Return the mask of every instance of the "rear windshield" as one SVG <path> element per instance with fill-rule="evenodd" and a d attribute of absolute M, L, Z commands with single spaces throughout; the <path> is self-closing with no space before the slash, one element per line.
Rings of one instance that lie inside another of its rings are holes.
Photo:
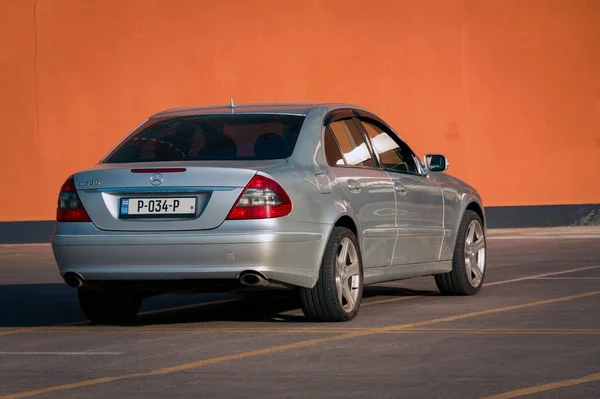
<path fill-rule="evenodd" d="M 305 116 L 270 114 L 232 114 L 230 115 L 207 115 L 152 119 L 129 137 L 109 154 L 104 162 L 109 163 L 158 162 L 167 161 L 226 160 L 264 160 L 288 158 L 292 153 Z"/>

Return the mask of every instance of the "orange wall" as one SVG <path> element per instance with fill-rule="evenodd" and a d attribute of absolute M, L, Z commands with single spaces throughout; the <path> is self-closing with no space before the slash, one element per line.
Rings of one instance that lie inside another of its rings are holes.
<path fill-rule="evenodd" d="M 0 221 L 53 219 L 58 188 L 69 174 L 94 164 L 126 133 L 148 115 L 165 108 L 227 102 L 231 95 L 239 102 L 272 101 L 339 101 L 364 105 L 390 122 L 418 152 L 444 152 L 452 160 L 450 172 L 479 188 L 486 205 L 514 205 L 600 203 L 600 182 L 597 165 L 600 161 L 600 2 L 580 0 L 405 0 L 204 1 L 198 0 L 1 0 L 0 5 L 0 148 Z"/>

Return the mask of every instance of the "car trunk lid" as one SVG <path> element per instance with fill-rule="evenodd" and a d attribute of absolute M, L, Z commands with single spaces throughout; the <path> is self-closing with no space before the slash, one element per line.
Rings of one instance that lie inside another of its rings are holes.
<path fill-rule="evenodd" d="M 216 161 L 170 162 L 152 163 L 100 164 L 93 168 L 74 175 L 75 184 L 82 203 L 95 226 L 102 230 L 125 231 L 174 231 L 214 229 L 223 223 L 245 186 L 258 171 L 285 164 L 286 160 L 267 160 L 265 161 Z"/>

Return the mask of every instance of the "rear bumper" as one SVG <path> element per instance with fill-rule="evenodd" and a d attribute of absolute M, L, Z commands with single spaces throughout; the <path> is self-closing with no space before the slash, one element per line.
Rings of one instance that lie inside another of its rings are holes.
<path fill-rule="evenodd" d="M 78 273 L 86 280 L 111 281 L 120 280 L 139 281 L 174 280 L 237 279 L 242 272 L 253 271 L 262 273 L 267 279 L 277 282 L 310 288 L 316 284 L 322 255 L 332 225 L 288 222 L 284 225 L 274 220 L 256 221 L 228 221 L 215 230 L 192 232 L 111 232 L 99 230 L 91 223 L 59 223 L 51 239 L 53 250 L 61 275 L 70 272 Z"/>

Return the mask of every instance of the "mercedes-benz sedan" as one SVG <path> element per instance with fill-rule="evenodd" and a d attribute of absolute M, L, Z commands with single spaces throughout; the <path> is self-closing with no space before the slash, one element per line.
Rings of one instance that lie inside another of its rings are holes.
<path fill-rule="evenodd" d="M 169 110 L 153 115 L 122 140 L 98 165 L 67 178 L 60 192 L 52 246 L 62 276 L 68 284 L 77 288 L 82 311 L 94 323 L 125 323 L 134 320 L 144 297 L 165 293 L 189 293 L 260 288 L 287 288 L 297 291 L 306 317 L 323 321 L 353 320 L 359 309 L 364 285 L 432 274 L 442 294 L 472 295 L 478 292 L 484 279 L 486 262 L 485 220 L 482 200 L 474 188 L 444 173 L 449 163 L 443 155 L 426 155 L 421 161 L 402 138 L 379 117 L 362 108 L 343 104 L 272 104 L 232 105 Z"/>

